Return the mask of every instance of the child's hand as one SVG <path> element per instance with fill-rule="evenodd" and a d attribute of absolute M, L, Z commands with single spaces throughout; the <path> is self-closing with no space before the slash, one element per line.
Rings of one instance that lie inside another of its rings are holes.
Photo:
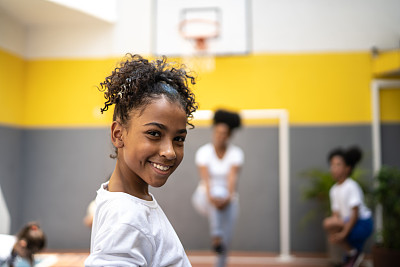
<path fill-rule="evenodd" d="M 339 232 L 331 235 L 331 242 L 335 243 L 339 243 L 345 240 L 346 234 L 342 231 L 343 232 Z"/>
<path fill-rule="evenodd" d="M 211 201 L 214 206 L 218 209 L 221 210 L 225 209 L 228 204 L 230 203 L 230 199 L 228 198 L 223 199 L 219 198 L 211 198 Z"/>

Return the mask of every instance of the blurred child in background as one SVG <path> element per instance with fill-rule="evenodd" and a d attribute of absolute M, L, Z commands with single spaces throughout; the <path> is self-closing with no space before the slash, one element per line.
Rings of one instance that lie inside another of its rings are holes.
<path fill-rule="evenodd" d="M 346 150 L 342 149 L 336 149 L 330 152 L 328 159 L 330 166 L 330 170 L 333 178 L 336 182 L 330 190 L 330 198 L 332 215 L 324 220 L 323 225 L 328 235 L 329 242 L 340 245 L 346 251 L 345 260 L 345 267 L 357 267 L 362 262 L 363 256 L 363 247 L 365 242 L 372 233 L 373 229 L 372 212 L 364 203 L 364 195 L 362 190 L 358 183 L 351 178 L 352 173 L 357 163 L 361 160 L 362 154 L 361 150 L 357 147 L 352 147 Z"/>
<path fill-rule="evenodd" d="M 20 257 L 28 261 L 32 267 L 34 263 L 34 254 L 44 249 L 46 242 L 46 237 L 44 233 L 37 222 L 30 222 L 21 229 L 17 236 L 9 235 L 0 235 L 0 267 L 7 266 L 13 267 L 18 257 Z"/>
<path fill-rule="evenodd" d="M 230 143 L 234 130 L 241 126 L 241 119 L 238 113 L 225 110 L 217 110 L 214 115 L 213 124 L 213 137 L 212 142 L 205 144 L 197 150 L 195 159 L 200 175 L 201 181 L 192 199 L 195 209 L 208 216 L 212 241 L 212 247 L 218 255 L 215 266 L 220 267 L 226 266 L 228 251 L 238 213 L 238 203 L 237 182 L 241 167 L 244 161 L 244 154 L 241 148 Z"/>

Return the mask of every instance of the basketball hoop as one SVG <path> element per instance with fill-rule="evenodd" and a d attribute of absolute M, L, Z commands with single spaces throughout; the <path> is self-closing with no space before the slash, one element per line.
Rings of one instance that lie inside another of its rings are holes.
<path fill-rule="evenodd" d="M 179 31 L 182 37 L 195 43 L 195 47 L 196 51 L 207 51 L 208 47 L 207 45 L 207 41 L 218 37 L 219 35 L 219 24 L 217 21 L 206 19 L 194 18 L 196 19 L 187 19 L 182 21 L 179 25 Z"/>
<path fill-rule="evenodd" d="M 183 20 L 179 25 L 179 32 L 182 37 L 192 43 L 192 52 L 187 56 L 183 59 L 186 65 L 191 68 L 198 71 L 203 72 L 207 72 L 211 71 L 215 69 L 215 60 L 213 55 L 209 51 L 209 40 L 219 37 L 219 22 L 214 20 L 197 18 Z"/>

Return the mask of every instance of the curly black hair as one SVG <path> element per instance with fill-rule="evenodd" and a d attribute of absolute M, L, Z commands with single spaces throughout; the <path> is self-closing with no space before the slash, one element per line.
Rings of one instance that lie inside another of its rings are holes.
<path fill-rule="evenodd" d="M 17 236 L 18 240 L 25 240 L 27 243 L 27 247 L 26 247 L 30 253 L 33 253 L 42 250 L 46 245 L 46 237 L 39 224 L 35 222 L 29 222 L 21 229 Z"/>
<path fill-rule="evenodd" d="M 215 111 L 213 120 L 213 124 L 223 123 L 229 126 L 229 131 L 231 132 L 235 129 L 240 127 L 241 125 L 241 119 L 239 114 L 235 112 L 232 112 L 227 110 L 221 109 L 219 109 Z"/>
<path fill-rule="evenodd" d="M 362 157 L 362 152 L 360 148 L 356 146 L 352 146 L 346 150 L 341 148 L 337 148 L 331 151 L 328 156 L 328 162 L 330 162 L 334 156 L 338 156 L 342 158 L 344 160 L 345 164 L 351 168 L 350 174 L 351 174 L 353 170 Z"/>
<path fill-rule="evenodd" d="M 148 104 L 154 99 L 159 98 L 162 94 L 172 101 L 175 101 L 181 104 L 185 111 L 188 119 L 187 123 L 193 128 L 195 127 L 189 121 L 193 118 L 193 114 L 199 105 L 195 101 L 195 97 L 189 86 L 188 80 L 192 86 L 195 84 L 195 79 L 183 66 L 173 62 L 167 63 L 167 59 L 165 56 L 151 62 L 139 55 L 127 54 L 125 58 L 101 84 L 99 90 L 103 92 L 106 99 L 104 108 L 101 108 L 101 113 L 108 110 L 109 106 L 115 104 L 113 119 L 114 121 L 118 120 L 124 126 L 129 120 L 129 112 L 133 109 L 139 108 Z"/>

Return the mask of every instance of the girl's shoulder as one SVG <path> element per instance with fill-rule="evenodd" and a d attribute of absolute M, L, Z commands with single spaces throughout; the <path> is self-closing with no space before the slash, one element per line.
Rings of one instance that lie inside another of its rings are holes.
<path fill-rule="evenodd" d="M 215 151 L 213 145 L 211 143 L 207 143 L 198 148 L 196 152 L 197 157 L 209 157 Z"/>
<path fill-rule="evenodd" d="M 350 177 L 346 179 L 346 182 L 348 187 L 361 189 L 361 188 L 358 182 L 356 181 Z"/>
<path fill-rule="evenodd" d="M 108 202 L 110 204 L 108 205 L 117 206 L 126 203 L 130 205 L 136 205 L 147 206 L 150 208 L 154 208 L 158 207 L 158 204 L 154 196 L 150 193 L 150 197 L 151 196 L 153 200 L 152 201 L 148 201 L 123 192 L 110 192 L 108 189 L 108 182 L 102 184 L 100 188 L 97 192 L 96 203 L 98 205 L 104 202 Z M 126 205 L 122 205 L 123 207 Z"/>
<path fill-rule="evenodd" d="M 230 148 L 234 153 L 242 153 L 242 154 L 244 153 L 242 148 L 236 145 L 232 144 L 231 143 Z"/>
<path fill-rule="evenodd" d="M 358 184 L 357 182 L 350 177 L 349 177 L 344 181 L 343 185 L 350 187 L 357 186 Z"/>
<path fill-rule="evenodd" d="M 244 154 L 243 149 L 238 146 L 231 144 L 230 144 L 228 149 L 227 154 L 232 157 L 237 157 L 244 158 Z"/>
<path fill-rule="evenodd" d="M 214 149 L 212 143 L 207 143 L 203 145 L 198 148 L 198 151 L 203 151 L 201 152 L 208 151 L 212 151 Z"/>
<path fill-rule="evenodd" d="M 335 190 L 346 191 L 352 190 L 359 187 L 358 183 L 351 178 L 349 177 L 350 178 L 346 178 L 343 183 L 340 184 L 336 183 L 332 186 L 331 190 Z"/>

